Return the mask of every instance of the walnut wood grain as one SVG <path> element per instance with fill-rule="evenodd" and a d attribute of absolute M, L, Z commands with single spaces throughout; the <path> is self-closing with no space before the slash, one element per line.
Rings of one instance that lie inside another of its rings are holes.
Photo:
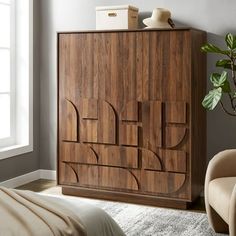
<path fill-rule="evenodd" d="M 169 126 L 165 128 L 165 144 L 166 148 L 173 148 L 177 147 L 177 146 L 182 144 L 184 141 L 185 136 L 187 135 L 187 131 L 186 127 L 170 126 Z"/>
<path fill-rule="evenodd" d="M 61 161 L 66 162 L 71 162 L 87 164 L 97 164 L 98 162 L 98 160 L 96 154 L 93 150 L 92 148 L 91 148 L 87 145 L 79 143 L 62 142 L 60 145 L 61 149 L 62 157 Z"/>
<path fill-rule="evenodd" d="M 180 172 L 185 173 L 187 170 L 187 159 L 186 152 L 178 150 L 165 150 L 163 153 L 163 160 L 165 168 L 166 171 L 173 172 Z"/>
<path fill-rule="evenodd" d="M 159 156 L 155 153 L 147 149 L 143 149 L 141 150 L 142 156 L 142 169 L 149 170 L 163 170 L 162 164 L 160 159 Z"/>
<path fill-rule="evenodd" d="M 66 100 L 63 100 L 61 106 L 62 110 L 62 114 L 66 114 L 63 116 L 62 117 L 62 139 L 68 141 L 73 141 L 77 142 L 78 140 L 78 120 L 77 111 L 74 104 L 70 101 Z"/>
<path fill-rule="evenodd" d="M 120 192 L 119 192 L 108 190 L 96 189 L 92 188 L 78 187 L 68 185 L 62 187 L 62 193 L 66 195 L 78 196 L 90 198 L 109 200 L 123 202 L 142 204 L 161 207 L 165 207 L 177 209 L 187 209 L 187 208 L 190 204 L 191 203 L 185 200 L 186 199 L 161 198 L 157 196 L 149 195 L 134 194 L 125 192 L 126 191 Z"/>
<path fill-rule="evenodd" d="M 82 99 L 78 102 L 80 102 L 80 110 L 79 108 L 81 115 L 82 119 L 93 119 L 98 120 L 98 100 L 94 99 L 88 99 L 84 98 L 86 99 Z"/>
<path fill-rule="evenodd" d="M 184 102 L 167 102 L 165 105 L 165 113 L 166 117 L 165 121 L 168 123 L 186 124 L 187 120 L 187 112 L 186 103 Z"/>
<path fill-rule="evenodd" d="M 95 151 L 98 157 L 98 164 L 102 165 L 111 166 L 123 167 L 130 168 L 138 168 L 138 152 L 137 148 L 131 147 L 108 146 L 103 145 L 92 145 L 93 150 Z"/>
<path fill-rule="evenodd" d="M 206 124 L 206 110 L 202 107 L 201 102 L 204 97 L 206 93 L 206 80 L 198 78 L 206 78 L 206 64 L 207 66 L 206 56 L 202 53 L 195 53 L 192 55 L 191 70 L 191 78 L 192 76 L 191 85 L 191 91 L 192 101 L 191 103 L 192 115 L 190 118 L 190 124 L 192 137 L 191 144 L 191 165 L 190 170 L 192 183 L 191 184 L 191 199 L 195 199 L 199 196 L 199 192 L 203 191 L 203 186 L 205 175 L 207 163 L 206 154 L 206 136 L 207 138 L 206 131 L 207 133 Z M 191 50 L 195 52 L 206 42 L 206 35 L 198 31 L 193 31 L 192 34 Z M 193 63 L 196 61 L 198 63 Z"/>
<path fill-rule="evenodd" d="M 101 197 L 113 199 L 113 192 L 118 199 L 130 201 L 129 197 L 135 195 L 134 202 L 145 203 L 149 202 L 153 204 L 156 199 L 166 199 L 167 204 L 174 205 L 173 201 L 184 203 L 193 201 L 201 192 L 205 168 L 206 152 L 206 125 L 205 112 L 201 105 L 201 100 L 204 96 L 206 84 L 206 56 L 200 52 L 200 47 L 206 40 L 206 32 L 184 28 L 179 30 L 115 31 L 58 33 L 58 183 L 64 186 L 76 186 L 72 188 L 66 188 L 65 192 L 80 195 L 88 195 L 89 190 L 99 193 Z M 68 105 L 63 105 L 68 99 L 72 106 Z"/>
<path fill-rule="evenodd" d="M 119 134 L 120 132 L 120 144 L 123 145 L 134 146 L 138 146 L 138 127 L 137 125 L 123 124 L 120 127 Z"/>
<path fill-rule="evenodd" d="M 169 194 L 178 190 L 183 186 L 186 177 L 185 174 L 176 173 L 172 173 L 155 171 L 148 171 L 144 170 L 146 171 L 141 171 L 141 189 L 143 192 L 156 193 L 164 193 Z M 135 170 L 131 171 L 135 174 Z"/>
<path fill-rule="evenodd" d="M 106 188 L 110 189 L 115 188 L 119 191 L 119 190 L 126 189 L 133 190 L 137 190 L 139 189 L 139 185 L 134 175 L 130 171 L 123 168 L 119 168 L 115 167 L 88 165 L 82 164 L 68 163 L 69 166 L 73 166 L 74 171 L 75 170 L 77 177 L 78 175 L 78 180 L 77 184 L 81 186 L 88 186 Z M 87 173 L 86 175 L 83 173 Z"/>
<path fill-rule="evenodd" d="M 162 103 L 158 101 L 147 101 L 149 102 L 144 102 L 142 106 L 142 110 L 143 138 L 143 146 L 148 149 L 150 148 L 151 150 L 155 151 L 154 147 L 155 148 L 162 147 Z"/>
<path fill-rule="evenodd" d="M 82 102 L 81 112 L 82 114 L 83 120 L 81 120 L 81 141 L 85 143 L 90 143 L 111 144 L 116 144 L 116 115 L 113 109 L 109 103 L 105 101 L 92 99 L 83 99 Z"/>
<path fill-rule="evenodd" d="M 138 119 L 138 102 L 136 101 L 131 101 L 127 102 L 127 104 L 125 104 L 122 110 L 121 117 L 122 121 L 136 121 L 137 123 Z"/>

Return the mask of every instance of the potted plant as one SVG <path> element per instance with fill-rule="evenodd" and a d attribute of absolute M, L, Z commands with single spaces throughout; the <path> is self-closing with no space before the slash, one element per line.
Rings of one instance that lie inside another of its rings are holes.
<path fill-rule="evenodd" d="M 208 220 L 212 228 L 217 232 L 227 232 L 229 229 L 230 235 L 235 235 L 235 222 L 236 210 L 235 206 L 236 200 L 236 149 L 229 150 L 226 150 L 215 155 L 210 161 L 206 173 L 204 190 L 206 211 L 207 212 Z M 225 113 L 232 116 L 236 116 L 236 40 L 236 36 L 229 33 L 225 37 L 227 49 L 222 49 L 212 44 L 208 43 L 202 46 L 201 48 L 203 52 L 220 54 L 224 57 L 216 62 L 216 67 L 224 68 L 221 73 L 212 73 L 210 76 L 210 80 L 214 88 L 205 96 L 201 104 L 208 110 L 212 110 L 219 104 Z M 210 197 L 217 193 L 217 187 L 222 192 L 221 196 L 231 193 L 230 197 L 226 201 L 221 199 L 218 201 L 216 197 Z M 228 221 L 223 220 L 222 210 L 224 207 L 228 212 Z M 226 107 L 222 99 L 224 95 L 229 101 L 230 106 Z M 208 188 L 214 179 L 215 182 L 218 178 L 218 185 L 214 185 L 213 188 Z M 221 207 L 220 214 L 216 213 L 220 206 Z M 214 199 L 213 202 L 208 199 Z M 229 187 L 229 179 L 231 184 Z M 224 188 L 221 186 L 228 186 Z"/>
<path fill-rule="evenodd" d="M 214 53 L 222 55 L 224 57 L 220 60 L 216 60 L 216 67 L 224 68 L 221 73 L 211 73 L 210 80 L 213 86 L 213 89 L 209 91 L 209 92 L 205 97 L 202 102 L 203 107 L 204 107 L 208 110 L 212 110 L 219 104 L 225 113 L 232 116 L 236 116 L 236 58 L 236 34 L 235 36 L 229 33 L 225 37 L 225 42 L 228 49 L 222 49 L 212 44 L 207 43 L 201 47 L 201 51 L 208 53 Z M 222 102 L 223 95 L 228 97 L 230 104 L 230 108 L 226 108 L 225 104 Z"/>

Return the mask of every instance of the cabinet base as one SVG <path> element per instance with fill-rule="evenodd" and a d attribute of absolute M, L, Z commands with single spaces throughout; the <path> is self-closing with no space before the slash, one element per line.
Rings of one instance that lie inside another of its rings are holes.
<path fill-rule="evenodd" d="M 105 200 L 116 201 L 139 204 L 155 206 L 159 207 L 163 207 L 179 209 L 187 209 L 191 203 L 192 202 L 187 202 L 183 200 L 172 199 L 168 198 L 155 197 L 155 196 L 140 195 L 129 193 L 122 193 L 103 190 L 93 189 L 78 187 L 67 187 L 63 186 L 62 189 L 62 193 L 66 195 L 70 195 L 82 197 L 92 198 Z"/>

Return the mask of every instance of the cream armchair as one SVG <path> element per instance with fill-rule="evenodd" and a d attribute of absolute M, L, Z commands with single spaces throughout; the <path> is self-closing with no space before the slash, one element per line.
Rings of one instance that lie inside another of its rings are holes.
<path fill-rule="evenodd" d="M 208 166 L 205 181 L 205 200 L 206 210 L 209 222 L 213 229 L 217 232 L 229 232 L 231 236 L 236 236 L 236 149 L 232 150 L 227 150 L 219 153 L 213 157 Z"/>

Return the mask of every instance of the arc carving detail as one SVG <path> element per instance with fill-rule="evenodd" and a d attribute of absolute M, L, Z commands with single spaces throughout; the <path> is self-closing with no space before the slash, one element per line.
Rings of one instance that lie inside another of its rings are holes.
<path fill-rule="evenodd" d="M 185 102 L 169 102 L 164 103 L 159 101 L 128 101 L 119 112 L 113 105 L 107 101 L 92 99 L 81 99 L 75 104 L 66 99 L 62 103 L 61 109 L 65 117 L 61 124 L 62 129 L 60 150 L 62 162 L 70 167 L 76 177 L 77 181 L 74 185 L 85 186 L 98 186 L 105 189 L 111 188 L 152 193 L 158 193 L 169 194 L 178 191 L 183 185 L 186 179 L 186 168 L 187 156 L 185 151 L 181 150 L 175 150 L 175 147 L 184 145 L 186 135 L 188 135 L 187 128 L 187 107 Z M 175 117 L 172 113 L 179 114 Z M 148 182 L 157 184 L 149 185 Z"/>
<path fill-rule="evenodd" d="M 78 140 L 78 122 L 79 118 L 77 112 L 76 107 L 70 100 L 66 99 L 62 101 L 61 108 L 61 112 L 62 114 L 66 114 L 66 116 L 59 116 L 62 117 L 62 121 L 60 122 L 64 125 L 61 125 L 62 131 L 62 140 L 67 141 L 72 141 L 77 142 Z"/>
<path fill-rule="evenodd" d="M 79 183 L 79 185 L 84 186 L 94 186 L 94 187 L 98 186 L 106 188 L 116 188 L 121 189 L 136 190 L 136 192 L 139 188 L 139 184 L 134 174 L 127 169 L 115 167 L 101 166 L 79 164 L 75 164 L 67 163 L 66 161 L 66 165 L 70 166 L 72 169 Z M 83 173 L 87 173 L 87 175 L 81 174 Z"/>

